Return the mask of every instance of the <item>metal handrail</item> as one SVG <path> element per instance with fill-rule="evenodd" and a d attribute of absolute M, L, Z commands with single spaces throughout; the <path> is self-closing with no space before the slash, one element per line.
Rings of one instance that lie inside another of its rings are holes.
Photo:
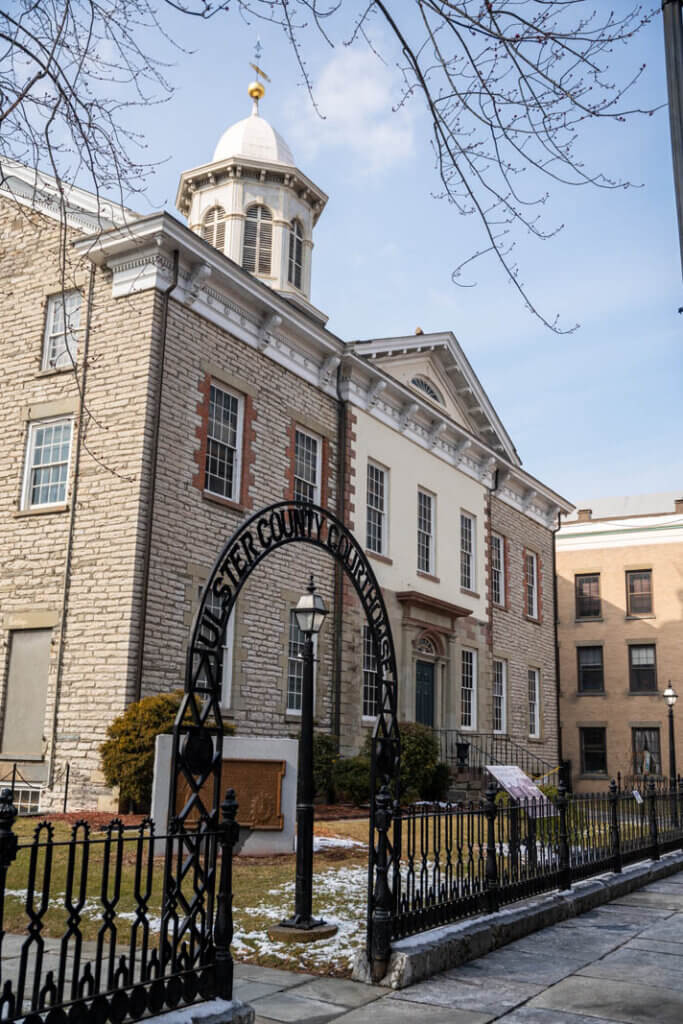
<path fill-rule="evenodd" d="M 473 732 L 456 730 L 435 730 L 439 737 L 441 758 L 448 763 L 456 764 L 460 767 L 482 772 L 486 764 L 517 764 L 529 774 L 538 777 L 556 773 L 559 769 L 559 765 L 554 765 L 508 736 L 492 732 Z M 457 746 L 468 744 L 467 758 L 458 757 Z"/>

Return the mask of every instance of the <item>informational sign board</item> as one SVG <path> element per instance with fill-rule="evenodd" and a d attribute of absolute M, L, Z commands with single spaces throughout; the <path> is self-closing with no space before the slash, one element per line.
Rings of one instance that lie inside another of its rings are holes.
<path fill-rule="evenodd" d="M 513 799 L 528 802 L 524 808 L 531 817 L 545 817 L 554 816 L 557 812 L 555 807 L 536 785 L 517 765 L 487 765 L 486 770 L 506 791 Z"/>
<path fill-rule="evenodd" d="M 633 788 L 632 794 L 637 804 L 643 804 L 643 798 L 639 791 Z"/>

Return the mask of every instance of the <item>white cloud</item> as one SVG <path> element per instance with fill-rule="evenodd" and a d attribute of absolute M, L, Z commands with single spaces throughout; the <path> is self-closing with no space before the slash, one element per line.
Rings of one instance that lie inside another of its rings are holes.
<path fill-rule="evenodd" d="M 302 112 L 300 103 L 296 103 L 297 117 L 290 120 L 287 135 L 291 140 L 300 161 L 318 156 L 338 156 L 342 150 L 353 159 L 355 167 L 365 172 L 380 173 L 399 162 L 412 159 L 414 152 L 414 131 L 416 111 L 414 102 L 397 111 L 393 109 L 400 97 L 401 82 L 397 71 L 384 64 L 371 52 L 344 48 L 336 52 L 313 83 L 314 96 L 323 120 L 308 103 Z"/>

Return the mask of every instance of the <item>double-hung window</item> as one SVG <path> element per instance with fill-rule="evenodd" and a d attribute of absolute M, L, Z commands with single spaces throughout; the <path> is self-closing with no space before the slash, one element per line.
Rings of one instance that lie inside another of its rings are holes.
<path fill-rule="evenodd" d="M 656 666 L 656 654 L 654 645 L 632 644 L 629 648 L 629 675 L 631 692 L 653 692 L 657 691 Z"/>
<path fill-rule="evenodd" d="M 367 624 L 363 625 L 363 681 L 362 714 L 364 718 L 376 718 L 379 702 L 379 681 L 377 677 L 377 661 L 375 648 L 371 631 Z"/>
<path fill-rule="evenodd" d="M 42 363 L 43 370 L 75 367 L 77 352 L 77 336 L 80 322 L 81 304 L 81 293 L 77 289 L 49 296 L 47 303 Z"/>
<path fill-rule="evenodd" d="M 300 714 L 302 709 L 305 635 L 299 628 L 295 614 L 292 610 L 290 614 L 289 629 L 287 674 L 287 686 L 286 709 L 288 713 Z M 317 636 L 313 635 L 314 653 L 314 670 L 313 701 L 315 706 L 315 688 L 317 641 Z"/>
<path fill-rule="evenodd" d="M 37 421 L 29 424 L 26 460 L 21 505 L 23 509 L 37 508 L 64 504 L 66 499 L 73 425 L 71 417 L 51 420 Z"/>
<path fill-rule="evenodd" d="M 577 648 L 578 676 L 578 692 L 583 693 L 604 693 L 603 650 L 601 646 L 586 646 Z"/>
<path fill-rule="evenodd" d="M 576 574 L 575 579 L 575 619 L 599 618 L 601 614 L 601 603 L 599 587 L 600 583 L 600 574 L 595 573 L 591 574 Z"/>
<path fill-rule="evenodd" d="M 474 591 L 476 587 L 475 550 L 476 540 L 476 519 L 467 513 L 461 512 L 460 519 L 460 587 L 469 591 Z"/>
<path fill-rule="evenodd" d="M 321 456 L 321 443 L 320 438 L 297 427 L 295 431 L 294 482 L 294 500 L 320 504 Z"/>
<path fill-rule="evenodd" d="M 219 652 L 218 676 L 219 688 L 219 696 L 221 707 L 228 709 L 231 705 L 231 695 L 233 668 L 234 632 L 235 615 L 233 610 L 223 630 Z M 223 615 L 222 602 L 209 590 L 206 607 L 216 620 L 221 620 Z M 200 588 L 200 599 L 202 594 L 202 588 Z"/>
<path fill-rule="evenodd" d="M 658 727 L 649 728 L 632 728 L 633 770 L 636 776 L 662 775 L 660 740 L 660 731 Z"/>
<path fill-rule="evenodd" d="M 503 537 L 492 532 L 491 539 L 491 576 L 492 598 L 493 603 L 499 606 L 505 606 L 505 587 L 506 583 L 505 578 L 505 542 Z"/>
<path fill-rule="evenodd" d="M 462 729 L 476 729 L 477 721 L 477 651 L 464 648 L 461 653 L 461 708 L 460 723 Z"/>
<path fill-rule="evenodd" d="M 506 723 L 506 702 L 507 680 L 507 661 L 499 659 L 493 659 L 493 731 L 496 733 L 505 733 L 507 728 Z"/>
<path fill-rule="evenodd" d="M 243 412 L 243 402 L 238 396 L 222 387 L 212 384 L 210 388 L 205 469 L 205 490 L 211 493 L 232 501 L 239 501 L 240 493 L 241 459 Z"/>
<path fill-rule="evenodd" d="M 528 700 L 529 722 L 529 736 L 536 738 L 540 736 L 540 673 L 538 669 L 534 668 L 528 668 Z"/>
<path fill-rule="evenodd" d="M 627 609 L 627 616 L 652 615 L 652 571 L 648 570 L 626 571 Z"/>
<path fill-rule="evenodd" d="M 433 496 L 421 490 L 418 490 L 417 499 L 417 565 L 418 571 L 432 575 L 434 574 L 434 500 Z"/>
<path fill-rule="evenodd" d="M 607 774 L 606 744 L 606 729 L 602 727 L 589 727 L 580 729 L 581 763 L 582 774 Z"/>
<path fill-rule="evenodd" d="M 526 614 L 529 618 L 538 619 L 538 559 L 536 554 L 532 552 L 526 552 L 526 591 L 525 600 Z"/>
<path fill-rule="evenodd" d="M 366 546 L 369 551 L 384 555 L 387 551 L 387 530 L 386 526 L 387 506 L 387 471 L 368 461 L 367 468 L 367 502 L 366 525 Z"/>

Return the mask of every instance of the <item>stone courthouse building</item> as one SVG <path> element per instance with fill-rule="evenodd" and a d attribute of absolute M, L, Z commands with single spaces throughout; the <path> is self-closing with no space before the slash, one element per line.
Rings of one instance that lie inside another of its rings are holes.
<path fill-rule="evenodd" d="M 165 213 L 140 217 L 72 187 L 61 213 L 53 178 L 6 163 L 0 192 L 0 257 L 3 267 L 3 375 L 0 537 L 4 557 L 0 589 L 0 757 L 6 777 L 16 763 L 20 778 L 39 788 L 42 807 L 59 806 L 70 766 L 70 807 L 108 806 L 111 800 L 99 767 L 99 746 L 112 719 L 139 697 L 182 687 L 189 626 L 214 558 L 229 535 L 253 510 L 292 496 L 326 505 L 352 526 L 373 561 L 387 598 L 398 653 L 401 716 L 442 729 L 512 736 L 553 762 L 558 756 L 551 529 L 569 504 L 523 470 L 517 453 L 454 336 L 448 333 L 345 343 L 326 328 L 326 317 L 310 302 L 313 232 L 328 197 L 297 166 L 290 149 L 257 110 L 262 86 L 256 83 L 252 115 L 225 131 L 210 162 L 182 174 L 176 203 L 187 224 Z M 301 700 L 301 638 L 291 613 L 311 571 L 332 612 L 318 641 L 315 693 L 316 724 L 338 736 L 344 753 L 358 749 L 374 717 L 373 654 L 352 595 L 323 551 L 295 546 L 280 550 L 250 577 L 224 636 L 221 702 L 240 734 L 285 735 L 297 732 Z M 67 237 L 66 265 L 60 257 L 63 228 Z"/>

